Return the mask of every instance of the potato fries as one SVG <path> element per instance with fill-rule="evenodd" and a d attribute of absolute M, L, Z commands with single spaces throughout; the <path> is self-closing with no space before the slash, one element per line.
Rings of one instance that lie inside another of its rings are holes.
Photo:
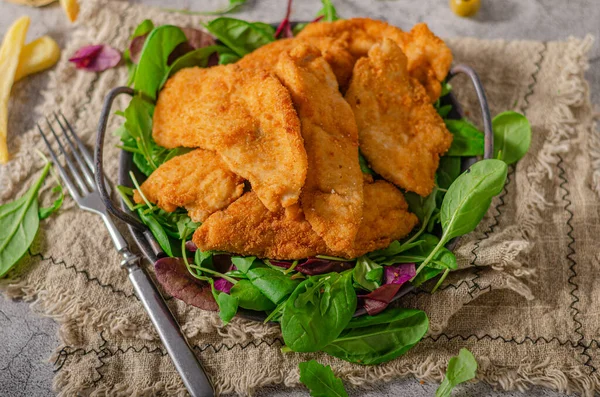
<path fill-rule="evenodd" d="M 30 22 L 30 18 L 25 16 L 18 19 L 8 30 L 2 42 L 0 49 L 0 163 L 5 164 L 8 160 L 7 138 L 8 120 L 8 102 L 15 75 L 19 62 L 19 58 L 25 42 L 26 35 Z"/>
<path fill-rule="evenodd" d="M 79 9 L 80 9 L 79 5 L 78 0 L 60 0 L 61 5 L 65 11 L 67 16 L 72 23 L 76 20 L 79 13 Z"/>
<path fill-rule="evenodd" d="M 43 36 L 25 45 L 21 52 L 17 69 L 14 78 L 14 82 L 16 82 L 28 75 L 42 71 L 51 67 L 57 63 L 61 52 L 57 42 L 48 36 Z"/>
<path fill-rule="evenodd" d="M 6 0 L 9 2 L 17 4 L 24 5 L 32 7 L 42 7 L 52 3 L 56 1 L 57 0 Z"/>

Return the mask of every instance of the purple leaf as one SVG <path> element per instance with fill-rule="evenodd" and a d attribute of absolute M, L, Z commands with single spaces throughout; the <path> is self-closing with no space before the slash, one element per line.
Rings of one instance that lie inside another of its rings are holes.
<path fill-rule="evenodd" d="M 143 34 L 145 35 L 136 36 L 131 42 L 129 46 L 130 56 L 131 61 L 136 64 L 139 62 L 140 55 L 146 40 L 148 34 Z"/>
<path fill-rule="evenodd" d="M 217 311 L 219 307 L 214 300 L 210 286 L 208 283 L 198 280 L 189 273 L 182 258 L 175 258 L 168 257 L 159 259 L 154 265 L 156 276 L 159 282 L 167 293 L 189 304 L 204 310 Z"/>
<path fill-rule="evenodd" d="M 121 55 L 119 51 L 107 45 L 91 45 L 80 48 L 69 60 L 75 64 L 76 68 L 90 71 L 99 72 L 116 66 L 121 61 Z"/>
<path fill-rule="evenodd" d="M 215 38 L 211 35 L 201 30 L 193 28 L 182 27 L 181 29 L 185 35 L 189 43 L 193 49 L 197 49 L 206 47 L 211 46 L 216 44 Z"/>
<path fill-rule="evenodd" d="M 197 247 L 193 241 L 191 240 L 190 240 L 185 243 L 185 249 L 190 252 L 195 253 L 197 249 Z"/>
<path fill-rule="evenodd" d="M 364 303 L 363 305 L 369 315 L 374 315 L 379 313 L 385 309 L 399 290 L 402 284 L 385 284 L 366 295 L 357 295 L 358 298 L 364 298 Z"/>
<path fill-rule="evenodd" d="M 227 294 L 229 294 L 231 289 L 234 285 L 229 281 L 222 278 L 216 278 L 214 282 L 215 289 L 216 289 Z"/>
<path fill-rule="evenodd" d="M 385 284 L 403 284 L 408 281 L 415 277 L 416 273 L 415 264 L 413 263 L 406 263 L 408 264 L 403 264 L 388 266 L 385 267 Z"/>
<path fill-rule="evenodd" d="M 286 38 L 292 38 L 294 37 L 291 26 L 290 19 L 292 0 L 288 0 L 286 15 L 282 21 L 277 28 L 274 36 L 276 39 L 281 37 Z"/>
<path fill-rule="evenodd" d="M 345 262 L 326 259 L 322 259 L 314 257 L 310 257 L 303 262 L 297 265 L 294 270 L 307 275 L 315 275 L 336 272 L 338 273 L 353 268 L 355 264 L 352 262 Z M 288 269 L 292 266 L 292 262 L 285 261 L 270 260 L 270 264 Z"/>

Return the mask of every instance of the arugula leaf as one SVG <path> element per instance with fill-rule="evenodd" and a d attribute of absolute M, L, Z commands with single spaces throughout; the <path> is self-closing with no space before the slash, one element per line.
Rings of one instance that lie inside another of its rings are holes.
<path fill-rule="evenodd" d="M 494 158 L 500 159 L 510 165 L 521 159 L 527 152 L 530 146 L 532 133 L 530 123 L 524 115 L 512 111 L 508 111 L 499 114 L 492 120 L 492 124 L 494 133 Z"/>
<path fill-rule="evenodd" d="M 366 256 L 362 256 L 358 258 L 353 271 L 353 279 L 360 287 L 368 291 L 372 291 L 381 285 L 381 279 L 383 275 L 383 268 L 378 264 Z"/>
<path fill-rule="evenodd" d="M 453 140 L 450 148 L 446 154 L 448 156 L 459 156 L 466 157 L 483 155 L 484 151 L 484 134 L 479 131 L 475 126 L 466 120 L 452 120 L 448 119 L 444 121 L 448 129 L 453 135 Z"/>
<path fill-rule="evenodd" d="M 433 259 L 444 245 L 453 238 L 469 233 L 475 229 L 489 208 L 493 197 L 501 192 L 505 184 L 507 173 L 507 164 L 499 160 L 489 159 L 477 162 L 457 178 L 447 191 L 441 206 L 440 217 L 443 233 L 438 243 L 425 260 L 421 264 L 417 270 L 417 275 Z M 443 277 L 448 274 L 446 270 Z"/>
<path fill-rule="evenodd" d="M 312 397 L 347 397 L 348 395 L 344 388 L 342 381 L 335 376 L 330 366 L 325 366 L 319 363 L 315 360 L 311 360 L 306 362 L 302 362 L 298 364 L 300 372 L 300 380 L 309 390 Z"/>
<path fill-rule="evenodd" d="M 14 201 L 0 206 L 0 228 L 3 232 L 0 235 L 0 277 L 4 276 L 17 262 L 27 251 L 33 241 L 39 227 L 38 198 L 38 193 L 50 169 L 51 163 L 47 162 L 39 178 L 22 197 Z"/>
<path fill-rule="evenodd" d="M 323 5 L 322 9 L 318 12 L 316 16 L 319 17 L 323 16 L 322 20 L 326 22 L 332 22 L 336 20 L 340 19 L 334 6 L 331 0 L 322 0 L 322 5 Z"/>
<path fill-rule="evenodd" d="M 260 292 L 270 299 L 273 303 L 278 304 L 281 302 L 293 292 L 300 283 L 300 281 L 292 279 L 288 276 L 277 270 L 266 267 L 248 269 L 247 275 L 252 284 L 257 287 Z"/>
<path fill-rule="evenodd" d="M 275 40 L 271 31 L 265 30 L 265 24 L 259 23 L 251 23 L 241 20 L 232 18 L 222 17 L 211 21 L 204 25 L 209 31 L 223 43 L 241 57 L 253 51 L 258 48 Z"/>
<path fill-rule="evenodd" d="M 159 222 L 155 217 L 153 213 L 145 214 L 143 209 L 141 208 L 137 210 L 137 211 L 141 221 L 148 227 L 159 244 L 161 248 L 169 257 L 174 257 L 173 252 L 169 238 L 166 232 Z"/>
<path fill-rule="evenodd" d="M 460 351 L 458 356 L 452 357 L 449 361 L 445 378 L 436 391 L 435 397 L 450 397 L 453 388 L 457 385 L 472 379 L 476 376 L 476 372 L 478 367 L 477 361 L 471 352 L 464 348 L 463 347 Z"/>
<path fill-rule="evenodd" d="M 149 34 L 144 44 L 136 70 L 134 80 L 134 89 L 155 101 L 158 90 L 168 70 L 168 60 L 169 56 L 176 47 L 187 40 L 186 36 L 181 29 L 175 26 L 167 25 L 163 25 L 152 30 Z"/>
<path fill-rule="evenodd" d="M 281 319 L 281 328 L 283 337 L 286 344 L 291 350 L 299 352 L 311 352 L 321 350 L 335 339 L 349 322 L 356 308 L 357 302 L 356 293 L 352 284 L 352 271 L 347 271 L 341 274 L 335 273 L 309 277 L 298 286 L 286 302 Z M 325 296 L 325 288 L 311 291 L 313 295 L 310 299 L 304 298 L 300 300 L 300 295 L 309 291 L 310 287 L 323 281 L 329 285 L 327 294 L 330 296 Z M 323 299 L 328 299 L 326 311 L 321 307 Z"/>
<path fill-rule="evenodd" d="M 373 316 L 364 316 L 353 318 L 337 338 L 321 350 L 335 357 L 351 362 L 366 365 L 378 364 L 392 360 L 405 353 L 420 341 L 427 331 L 429 326 L 429 321 L 425 312 L 415 309 L 389 308 L 381 313 Z"/>
<path fill-rule="evenodd" d="M 276 305 L 264 295 L 248 280 L 240 280 L 232 287 L 230 292 L 231 296 L 237 298 L 239 307 L 252 310 L 261 311 L 269 311 L 275 309 Z"/>
<path fill-rule="evenodd" d="M 55 212 L 61 207 L 64 200 L 64 194 L 62 186 L 59 184 L 52 189 L 53 194 L 59 193 L 59 198 L 55 199 L 52 205 L 48 207 L 39 208 L 39 219 L 41 220 L 45 219 Z"/>

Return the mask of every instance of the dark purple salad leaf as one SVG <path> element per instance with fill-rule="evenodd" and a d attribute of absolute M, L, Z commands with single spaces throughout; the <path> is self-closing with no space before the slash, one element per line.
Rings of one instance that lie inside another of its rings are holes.
<path fill-rule="evenodd" d="M 402 284 L 385 284 L 366 295 L 357 295 L 357 297 L 363 299 L 363 305 L 369 315 L 374 315 L 379 313 L 385 309 L 399 290 Z"/>
<path fill-rule="evenodd" d="M 218 306 L 213 297 L 210 285 L 203 281 L 198 280 L 189 273 L 182 258 L 165 257 L 160 259 L 154 264 L 156 276 L 159 282 L 167 293 L 185 302 L 186 303 L 204 310 L 217 311 Z"/>
<path fill-rule="evenodd" d="M 181 29 L 185 35 L 189 43 L 193 49 L 197 49 L 215 45 L 216 41 L 214 37 L 208 33 L 198 29 L 185 27 L 181 27 Z"/>
<path fill-rule="evenodd" d="M 276 38 L 293 38 L 294 36 L 291 25 L 290 19 L 292 0 L 288 0 L 286 15 L 275 31 L 274 36 Z"/>
<path fill-rule="evenodd" d="M 223 278 L 216 278 L 214 282 L 215 289 L 225 293 L 229 294 L 232 287 L 233 287 L 233 283 Z"/>
<path fill-rule="evenodd" d="M 132 40 L 129 46 L 130 56 L 131 61 L 136 64 L 139 62 L 140 56 L 148 34 L 142 34 L 144 35 L 137 36 Z"/>
<path fill-rule="evenodd" d="M 323 259 L 312 257 L 314 258 L 308 258 L 305 262 L 301 263 L 296 266 L 295 270 L 301 273 L 308 275 L 316 275 L 328 273 L 333 272 L 339 273 L 352 268 L 356 265 L 352 262 L 346 262 Z"/>
<path fill-rule="evenodd" d="M 121 53 L 117 50 L 107 45 L 88 45 L 90 46 L 85 46 L 76 51 L 74 55 L 68 60 L 74 63 L 76 68 L 95 72 L 99 72 L 116 66 L 121 61 Z"/>
<path fill-rule="evenodd" d="M 169 56 L 167 64 L 171 64 L 178 58 L 189 52 L 199 48 L 215 45 L 216 41 L 213 36 L 203 31 L 194 28 L 180 27 L 187 39 L 187 41 L 178 45 Z M 132 40 L 129 46 L 131 61 L 136 64 L 139 62 L 140 56 L 148 34 L 144 34 L 136 37 Z M 218 64 L 218 55 L 215 54 L 216 61 Z"/>
<path fill-rule="evenodd" d="M 408 281 L 415 277 L 416 273 L 415 264 L 413 263 L 402 264 L 389 266 L 385 266 L 385 284 L 403 284 Z"/>
<path fill-rule="evenodd" d="M 190 240 L 185 243 L 185 247 L 188 252 L 195 253 L 197 249 L 197 247 L 195 244 L 192 240 Z"/>

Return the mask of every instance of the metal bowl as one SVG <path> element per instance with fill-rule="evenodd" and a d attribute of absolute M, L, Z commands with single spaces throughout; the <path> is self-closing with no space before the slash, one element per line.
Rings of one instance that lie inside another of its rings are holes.
<path fill-rule="evenodd" d="M 105 183 L 99 183 L 99 192 L 109 211 L 115 216 L 128 224 L 129 229 L 138 247 L 146 258 L 153 264 L 160 258 L 166 256 L 148 228 L 142 223 L 134 213 L 130 212 L 122 201 L 119 206 L 114 204 L 106 189 Z M 475 88 L 482 112 L 485 138 L 485 149 L 483 158 L 488 159 L 493 157 L 493 137 L 490 114 L 484 90 L 475 71 L 466 65 L 457 65 L 450 70 L 448 80 L 460 73 L 469 76 Z M 134 90 L 128 87 L 117 87 L 109 92 L 105 99 L 98 127 L 97 142 L 95 150 L 96 170 L 100 177 L 96 180 L 105 181 L 102 166 L 104 139 L 106 128 L 112 105 L 116 97 L 123 94 L 134 95 Z M 125 186 L 134 187 L 128 172 L 133 171 L 138 181 L 143 182 L 146 177 L 134 165 L 131 152 L 121 151 L 119 165 L 118 183 Z M 452 105 L 452 110 L 447 117 L 451 119 L 462 119 L 464 115 L 460 104 L 451 93 L 442 98 L 442 103 Z M 244 318 L 262 322 L 266 317 L 265 313 L 241 309 L 237 313 Z M 461 168 L 464 171 L 480 159 L 475 157 L 462 158 Z M 392 302 L 397 300 L 415 287 L 405 284 L 397 293 Z M 457 245 L 457 238 L 447 243 L 447 248 L 451 250 Z M 365 309 L 361 308 L 356 311 L 355 316 L 365 314 Z"/>

